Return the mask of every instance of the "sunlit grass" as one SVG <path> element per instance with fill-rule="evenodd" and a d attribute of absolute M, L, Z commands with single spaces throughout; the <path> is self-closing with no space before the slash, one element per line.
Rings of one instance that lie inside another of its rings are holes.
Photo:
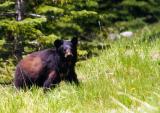
<path fill-rule="evenodd" d="M 59 86 L 46 93 L 43 92 L 42 88 L 33 87 L 32 89 L 26 91 L 22 90 L 18 91 L 12 86 L 0 86 L 0 113 L 108 113 L 145 113 L 156 113 L 160 112 L 160 61 L 160 57 L 153 57 L 154 53 L 160 54 L 160 40 L 156 40 L 152 42 L 141 43 L 137 38 L 129 40 L 123 39 L 112 43 L 110 48 L 105 50 L 99 50 L 99 57 L 93 57 L 87 60 L 78 62 L 76 66 L 76 70 L 81 83 L 80 87 L 62 82 Z"/>

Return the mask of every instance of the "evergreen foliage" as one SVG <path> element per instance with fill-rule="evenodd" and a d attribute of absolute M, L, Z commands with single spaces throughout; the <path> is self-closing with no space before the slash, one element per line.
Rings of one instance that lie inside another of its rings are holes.
<path fill-rule="evenodd" d="M 25 2 L 25 19 L 19 22 L 16 21 L 14 13 L 15 13 L 15 4 L 16 4 L 14 0 L 2 0 L 0 3 L 0 49 L 1 53 L 5 54 L 5 58 L 12 57 L 12 51 L 15 43 L 13 40 L 20 35 L 23 36 L 22 42 L 17 42 L 23 44 L 24 48 L 23 54 L 47 47 L 51 47 L 54 40 L 58 38 L 68 39 L 75 36 L 81 39 L 93 40 L 93 39 L 106 37 L 107 32 L 110 27 L 116 28 L 118 31 L 122 31 L 130 29 L 136 29 L 141 27 L 147 24 L 154 23 L 158 21 L 160 17 L 160 4 L 159 0 L 99 0 L 55 0 L 51 1 L 47 0 L 34 0 L 36 1 L 29 0 Z M 32 42 L 38 43 L 36 44 Z"/>

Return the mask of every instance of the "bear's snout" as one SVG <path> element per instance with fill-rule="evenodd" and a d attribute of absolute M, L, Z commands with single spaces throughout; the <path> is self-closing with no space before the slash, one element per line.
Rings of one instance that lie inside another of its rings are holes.
<path fill-rule="evenodd" d="M 70 59 L 71 57 L 72 59 L 73 55 L 70 49 L 67 49 L 65 53 L 65 58 L 69 59 L 68 58 Z"/>

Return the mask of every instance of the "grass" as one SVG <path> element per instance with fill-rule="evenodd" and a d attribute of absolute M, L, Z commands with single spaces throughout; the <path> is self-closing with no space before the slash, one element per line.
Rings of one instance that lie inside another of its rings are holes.
<path fill-rule="evenodd" d="M 157 55 L 160 54 L 160 43 L 159 36 L 156 40 L 149 42 L 141 42 L 142 36 L 137 35 L 132 39 L 122 39 L 111 43 L 111 48 L 104 50 L 99 51 L 99 57 L 93 57 L 87 60 L 78 62 L 76 68 L 77 73 L 78 77 L 81 81 L 80 87 L 62 82 L 61 84 L 54 89 L 44 94 L 42 88 L 33 87 L 32 89 L 25 91 L 18 91 L 12 86 L 0 86 L 0 113 L 144 113 L 159 113 L 160 111 L 160 56 Z"/>

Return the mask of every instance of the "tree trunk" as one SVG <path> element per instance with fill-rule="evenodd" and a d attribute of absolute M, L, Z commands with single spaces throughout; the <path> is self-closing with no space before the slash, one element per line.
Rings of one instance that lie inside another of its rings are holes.
<path fill-rule="evenodd" d="M 16 20 L 19 21 L 20 21 L 24 19 L 25 9 L 25 1 L 23 0 L 16 0 L 16 15 L 17 13 Z"/>
<path fill-rule="evenodd" d="M 18 33 L 17 34 L 14 39 L 14 48 L 13 52 L 14 50 L 14 55 L 18 61 L 21 59 L 22 59 L 22 53 L 24 50 L 24 48 L 22 42 L 23 41 L 23 37 L 20 32 Z M 16 0 L 16 20 L 19 21 L 23 20 L 25 18 L 24 13 L 25 15 L 25 1 L 23 0 Z"/>

